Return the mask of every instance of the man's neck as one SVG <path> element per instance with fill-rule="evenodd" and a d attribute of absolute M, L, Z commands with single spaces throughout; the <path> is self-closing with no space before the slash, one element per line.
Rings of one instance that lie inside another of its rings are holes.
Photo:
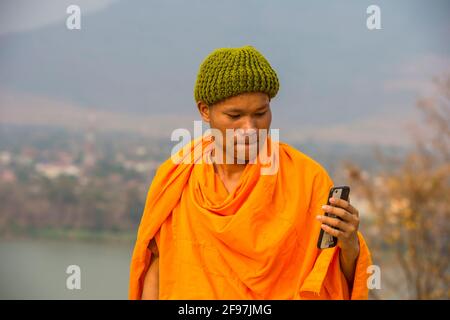
<path fill-rule="evenodd" d="M 213 148 L 211 155 L 211 157 L 215 173 L 218 173 L 221 178 L 224 179 L 231 180 L 238 179 L 245 169 L 248 162 L 249 161 L 245 161 L 245 163 L 237 163 L 237 159 L 234 158 L 232 163 L 227 163 L 227 155 L 225 151 L 223 151 L 222 156 L 223 157 L 221 162 L 217 164 L 214 160 L 215 151 Z"/>
<path fill-rule="evenodd" d="M 214 169 L 215 172 L 219 174 L 219 176 L 220 176 L 226 179 L 238 179 L 245 169 L 247 164 L 219 164 L 213 163 Z"/>

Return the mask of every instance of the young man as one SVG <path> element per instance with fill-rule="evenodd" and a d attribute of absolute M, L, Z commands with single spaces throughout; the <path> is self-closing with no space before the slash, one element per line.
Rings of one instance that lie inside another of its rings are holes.
<path fill-rule="evenodd" d="M 131 263 L 129 299 L 366 299 L 368 295 L 367 280 L 367 267 L 371 264 L 370 253 L 358 229 L 358 210 L 346 201 L 340 200 L 324 208 L 333 182 L 323 167 L 308 156 L 286 144 L 260 133 L 268 132 L 271 122 L 270 100 L 277 95 L 279 87 L 277 75 L 265 58 L 252 45 L 239 48 L 224 48 L 213 51 L 200 66 L 194 93 L 200 115 L 216 134 L 193 141 L 159 167 L 149 190 Z M 316 247 L 321 228 L 338 238 L 338 247 L 321 250 Z M 268 162 L 261 161 L 262 150 L 267 151 Z M 324 212 L 333 213 L 341 219 L 324 216 Z M 273 170 L 265 171 L 269 162 Z"/>

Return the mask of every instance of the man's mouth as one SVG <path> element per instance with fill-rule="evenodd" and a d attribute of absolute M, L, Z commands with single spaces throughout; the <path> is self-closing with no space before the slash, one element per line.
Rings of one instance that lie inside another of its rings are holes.
<path fill-rule="evenodd" d="M 252 135 L 250 136 L 249 135 L 245 136 L 235 137 L 235 145 L 250 145 L 257 144 L 258 140 L 258 137 L 254 135 Z"/>
<path fill-rule="evenodd" d="M 251 141 L 251 144 L 249 140 L 245 139 L 247 140 L 243 142 L 244 141 L 238 141 L 240 142 L 236 141 L 235 144 L 234 142 L 235 146 L 252 146 L 257 144 L 257 140 L 255 140 Z"/>

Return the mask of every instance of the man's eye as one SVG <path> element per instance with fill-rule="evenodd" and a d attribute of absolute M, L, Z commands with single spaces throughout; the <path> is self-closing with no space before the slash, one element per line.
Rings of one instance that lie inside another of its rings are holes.
<path fill-rule="evenodd" d="M 226 114 L 230 117 L 230 118 L 235 119 L 239 118 L 241 116 L 239 114 L 237 115 Z"/>
<path fill-rule="evenodd" d="M 257 116 L 261 116 L 265 115 L 267 111 L 265 111 L 263 112 L 254 114 Z"/>

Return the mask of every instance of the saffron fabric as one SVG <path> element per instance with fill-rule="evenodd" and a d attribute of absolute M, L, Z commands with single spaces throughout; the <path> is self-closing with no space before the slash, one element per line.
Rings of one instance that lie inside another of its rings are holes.
<path fill-rule="evenodd" d="M 144 276 L 152 258 L 151 251 L 146 248 L 154 237 L 159 248 L 159 299 L 368 299 L 367 268 L 371 263 L 370 253 L 362 235 L 358 232 L 360 247 L 353 284 L 349 287 L 340 268 L 339 257 L 339 247 L 321 250 L 316 246 L 321 224 L 315 219 L 315 215 L 324 213 L 320 206 L 327 203 L 329 189 L 333 186 L 333 182 L 323 167 L 311 158 L 285 143 L 277 142 L 278 152 L 272 152 L 271 161 L 278 161 L 278 170 L 272 174 L 261 174 L 262 163 L 247 164 L 234 191 L 228 192 L 209 160 L 200 163 L 200 159 L 208 159 L 210 141 L 199 138 L 184 148 L 183 160 L 190 156 L 194 163 L 176 163 L 170 158 L 159 167 L 148 192 L 130 267 L 129 299 L 141 299 Z M 200 146 L 203 150 L 200 157 L 195 152 Z"/>

